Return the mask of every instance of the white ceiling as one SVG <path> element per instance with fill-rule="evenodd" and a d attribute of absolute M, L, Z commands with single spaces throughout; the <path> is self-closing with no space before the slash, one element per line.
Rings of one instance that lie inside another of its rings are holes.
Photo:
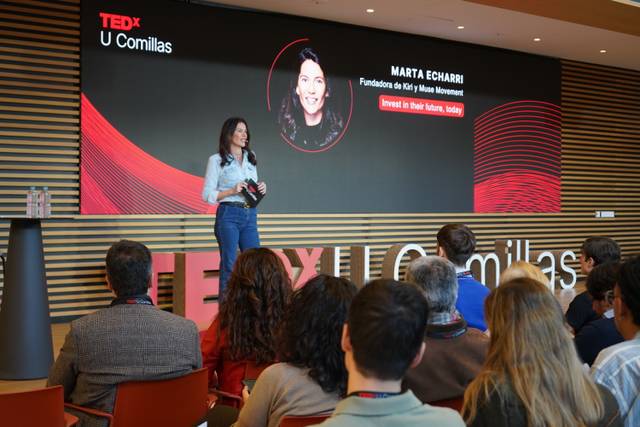
<path fill-rule="evenodd" d="M 631 69 L 640 71 L 640 37 L 587 26 L 459 0 L 217 0 L 216 3 L 260 10 L 290 14 L 370 27 L 497 47 L 549 56 Z M 367 8 L 375 8 L 375 13 L 365 13 Z M 540 42 L 533 42 L 534 37 L 542 38 Z M 457 29 L 457 25 L 464 25 L 464 30 Z M 599 49 L 606 49 L 607 53 L 601 54 Z"/>

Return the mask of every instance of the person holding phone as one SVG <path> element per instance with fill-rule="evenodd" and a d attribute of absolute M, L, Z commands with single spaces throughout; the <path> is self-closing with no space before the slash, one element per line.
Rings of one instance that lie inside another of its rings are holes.
<path fill-rule="evenodd" d="M 344 352 L 341 347 L 341 331 L 347 317 L 350 304 L 357 292 L 357 287 L 347 279 L 321 274 L 311 279 L 303 286 L 294 291 L 284 313 L 278 336 L 278 363 L 271 365 L 261 373 L 251 390 L 249 381 L 242 390 L 244 403 L 234 427 L 278 427 L 284 416 L 307 416 L 331 413 L 347 390 L 347 372 L 344 362 Z"/>
<path fill-rule="evenodd" d="M 229 279 L 237 254 L 238 248 L 242 251 L 261 246 L 257 227 L 257 212 L 255 207 L 251 207 L 241 193 L 247 186 L 247 180 L 258 182 L 257 189 L 262 195 L 266 194 L 267 188 L 265 183 L 258 181 L 256 155 L 250 148 L 250 133 L 245 119 L 233 116 L 225 121 L 220 132 L 218 153 L 211 156 L 208 161 L 202 193 L 203 201 L 213 205 L 218 204 L 214 230 L 220 253 L 219 301 L 222 302 L 226 285 Z"/>
<path fill-rule="evenodd" d="M 277 362 L 277 335 L 285 314 L 285 308 L 292 292 L 291 280 L 281 259 L 276 253 L 267 248 L 253 248 L 245 251 L 239 255 L 229 280 L 225 302 L 209 327 L 202 337 L 201 344 L 203 367 L 209 368 L 209 387 L 239 397 L 242 393 L 244 376 L 248 365 L 264 366 Z M 237 405 L 240 400 L 221 397 L 216 404 Z"/>

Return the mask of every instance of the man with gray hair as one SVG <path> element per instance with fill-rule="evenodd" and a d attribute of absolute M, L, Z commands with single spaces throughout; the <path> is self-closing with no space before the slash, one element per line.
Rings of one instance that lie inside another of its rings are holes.
<path fill-rule="evenodd" d="M 458 398 L 462 396 L 468 384 L 480 371 L 486 357 L 489 342 L 489 338 L 480 330 L 468 327 L 466 321 L 455 308 L 458 290 L 458 282 L 455 267 L 448 259 L 437 256 L 426 256 L 415 259 L 409 264 L 405 281 L 415 284 L 424 291 L 429 307 L 429 313 L 425 337 L 426 351 L 422 362 L 414 368 L 410 369 L 405 378 L 405 384 L 421 401 L 426 403 Z"/>

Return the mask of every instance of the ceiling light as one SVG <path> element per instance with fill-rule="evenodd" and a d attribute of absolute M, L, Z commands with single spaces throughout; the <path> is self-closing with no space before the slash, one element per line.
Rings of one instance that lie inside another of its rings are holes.
<path fill-rule="evenodd" d="M 465 28 L 463 25 L 459 25 L 458 27 L 457 25 L 457 29 L 461 30 Z"/>
<path fill-rule="evenodd" d="M 603 53 L 607 53 L 607 50 L 603 49 L 602 50 L 601 48 L 600 53 L 605 54 Z"/>
<path fill-rule="evenodd" d="M 532 40 L 535 42 L 540 42 L 541 40 L 541 38 L 537 37 L 536 37 Z"/>
<path fill-rule="evenodd" d="M 370 8 L 366 9 L 366 12 L 369 13 L 374 13 L 375 11 L 374 9 Z"/>

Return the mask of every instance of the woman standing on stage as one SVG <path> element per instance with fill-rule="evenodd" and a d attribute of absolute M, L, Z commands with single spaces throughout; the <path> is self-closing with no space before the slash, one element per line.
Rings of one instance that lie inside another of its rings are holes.
<path fill-rule="evenodd" d="M 256 156 L 249 148 L 250 135 L 246 120 L 235 117 L 226 120 L 222 127 L 219 140 L 219 152 L 211 156 L 208 161 L 202 193 L 203 200 L 210 204 L 218 204 L 214 229 L 221 257 L 219 288 L 219 299 L 222 300 L 225 288 L 236 259 L 238 247 L 242 251 L 260 246 L 256 216 L 256 209 L 249 206 L 241 192 L 247 185 L 246 180 L 251 179 L 258 184 L 258 191 L 266 195 L 266 184 L 258 181 Z"/>

